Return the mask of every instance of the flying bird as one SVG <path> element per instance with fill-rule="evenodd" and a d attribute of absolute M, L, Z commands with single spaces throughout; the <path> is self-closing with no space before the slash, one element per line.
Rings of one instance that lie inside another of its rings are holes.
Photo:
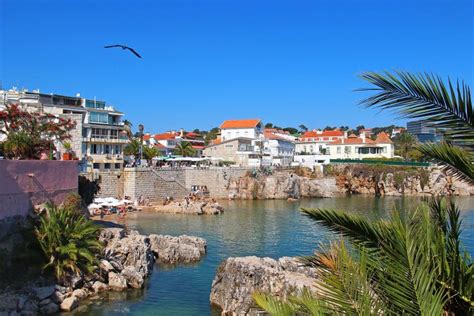
<path fill-rule="evenodd" d="M 130 51 L 139 58 L 143 58 L 132 48 L 124 45 L 120 45 L 118 44 L 116 45 L 112 45 L 104 46 L 104 48 L 114 48 L 119 47 L 123 49 L 124 50 L 128 50 Z"/>

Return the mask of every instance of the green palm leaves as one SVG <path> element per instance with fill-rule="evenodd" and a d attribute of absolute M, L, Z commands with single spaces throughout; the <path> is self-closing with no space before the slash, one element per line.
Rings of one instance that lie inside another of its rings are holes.
<path fill-rule="evenodd" d="M 92 273 L 97 264 L 97 260 L 95 254 L 101 250 L 102 246 L 98 240 L 99 228 L 94 223 L 70 208 L 58 208 L 50 204 L 47 214 L 41 217 L 39 225 L 36 230 L 36 234 L 41 248 L 48 262 L 44 268 L 52 268 L 56 277 L 59 281 L 63 280 L 69 274 Z"/>
<path fill-rule="evenodd" d="M 472 183 L 474 172 L 473 164 L 474 158 L 474 115 L 470 89 L 465 83 L 457 81 L 454 85 L 449 79 L 446 85 L 439 77 L 427 74 L 423 75 L 414 75 L 406 72 L 382 73 L 366 72 L 360 77 L 372 84 L 373 88 L 360 89 L 364 91 L 375 91 L 376 94 L 360 102 L 369 107 L 392 110 L 398 113 L 402 118 L 422 118 L 428 120 L 433 127 L 442 131 L 446 138 L 446 142 L 439 144 L 429 144 L 419 145 L 418 148 L 424 155 L 440 164 L 444 169 L 456 177 Z"/>

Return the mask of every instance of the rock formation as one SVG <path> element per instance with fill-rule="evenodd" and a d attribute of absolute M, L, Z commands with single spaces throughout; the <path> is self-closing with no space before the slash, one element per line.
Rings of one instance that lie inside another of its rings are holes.
<path fill-rule="evenodd" d="M 331 178 L 323 179 L 313 179 L 299 176 L 293 173 L 285 172 L 281 172 L 270 175 L 255 177 L 247 176 L 239 178 L 234 178 L 229 180 L 229 184 L 227 189 L 229 192 L 229 197 L 236 199 L 297 199 L 303 197 L 331 197 L 338 192 L 335 179 Z"/>
<path fill-rule="evenodd" d="M 189 263 L 199 261 L 206 252 L 207 244 L 205 239 L 201 238 L 184 235 L 177 237 L 166 235 L 157 235 L 153 234 L 149 236 L 151 243 L 151 248 L 157 261 L 170 264 L 181 263 Z"/>
<path fill-rule="evenodd" d="M 183 200 L 184 201 L 171 202 L 170 204 L 164 205 L 156 203 L 151 205 L 151 210 L 164 213 L 183 214 L 206 215 L 214 215 L 222 213 L 224 210 L 224 208 L 216 202 L 200 201 L 191 201 L 187 202 Z"/>
<path fill-rule="evenodd" d="M 277 260 L 269 258 L 261 258 L 253 256 L 247 257 L 229 258 L 222 262 L 218 268 L 217 273 L 213 281 L 211 290 L 210 299 L 211 303 L 221 308 L 223 315 L 258 315 L 258 309 L 251 295 L 256 291 L 264 292 L 284 299 L 291 295 L 298 295 L 305 289 L 312 292 L 316 292 L 315 280 L 317 276 L 317 271 L 313 268 L 305 267 L 294 258 L 284 257 Z"/>

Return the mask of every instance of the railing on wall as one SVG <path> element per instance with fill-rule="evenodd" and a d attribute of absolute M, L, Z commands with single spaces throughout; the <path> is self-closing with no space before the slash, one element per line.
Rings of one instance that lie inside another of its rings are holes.
<path fill-rule="evenodd" d="M 431 163 L 423 162 L 411 162 L 403 161 L 381 160 L 362 160 L 340 159 L 330 159 L 330 163 L 342 163 L 363 164 L 381 164 L 385 165 L 402 166 L 423 167 L 429 167 Z"/>

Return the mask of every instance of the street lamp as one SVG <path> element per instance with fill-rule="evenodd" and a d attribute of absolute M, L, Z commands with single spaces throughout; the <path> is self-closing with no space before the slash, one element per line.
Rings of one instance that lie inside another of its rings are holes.
<path fill-rule="evenodd" d="M 138 127 L 140 141 L 139 152 L 139 159 L 138 164 L 141 165 L 142 158 L 143 152 L 143 136 L 144 126 L 143 124 L 139 124 Z"/>

